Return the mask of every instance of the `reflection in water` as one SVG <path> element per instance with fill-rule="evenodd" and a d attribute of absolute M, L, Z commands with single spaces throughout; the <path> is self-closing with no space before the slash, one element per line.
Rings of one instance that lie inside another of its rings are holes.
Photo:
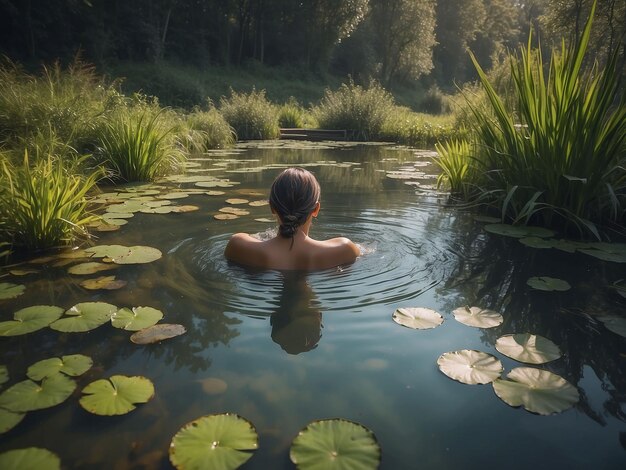
<path fill-rule="evenodd" d="M 306 274 L 297 272 L 292 273 L 284 272 L 283 286 L 280 296 L 278 308 L 272 314 L 270 319 L 272 328 L 271 336 L 274 342 L 280 345 L 284 351 L 290 354 L 298 354 L 316 348 L 321 337 L 322 319 L 322 313 L 316 300 L 315 294 L 306 280 Z"/>

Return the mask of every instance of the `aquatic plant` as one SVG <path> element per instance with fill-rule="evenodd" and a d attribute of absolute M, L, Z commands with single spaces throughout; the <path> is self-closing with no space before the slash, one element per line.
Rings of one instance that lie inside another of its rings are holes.
<path fill-rule="evenodd" d="M 276 107 L 267 100 L 264 90 L 258 91 L 254 89 L 249 93 L 238 93 L 231 89 L 231 94 L 229 98 L 222 98 L 220 101 L 220 111 L 226 120 L 234 129 L 239 140 L 266 139 L 273 139 L 279 137 L 279 130 L 277 112 Z"/>
<path fill-rule="evenodd" d="M 285 128 L 301 128 L 304 124 L 304 116 L 305 112 L 294 97 L 290 97 L 287 103 L 283 104 L 278 111 L 278 119 L 280 127 Z"/>
<path fill-rule="evenodd" d="M 478 174 L 479 195 L 500 211 L 503 217 L 517 223 L 539 222 L 544 225 L 567 229 L 576 228 L 579 233 L 589 233 L 600 238 L 597 224 L 621 226 L 626 213 L 626 97 L 619 95 L 619 72 L 615 54 L 602 69 L 597 64 L 586 74 L 582 67 L 589 40 L 593 15 L 593 10 L 579 41 L 569 47 L 562 43 L 560 51 L 553 51 L 549 65 L 549 74 L 545 76 L 541 49 L 531 49 L 531 42 L 510 60 L 510 72 L 517 104 L 517 115 L 509 109 L 473 56 L 473 60 L 491 108 L 489 113 L 478 107 L 472 108 L 475 120 L 473 127 L 474 158 L 468 161 Z"/>
<path fill-rule="evenodd" d="M 151 181 L 178 166 L 184 157 L 181 151 L 176 147 L 174 137 L 173 128 L 166 125 L 163 110 L 156 110 L 151 107 L 137 106 L 139 107 L 125 108 L 109 117 L 100 137 L 100 147 L 97 152 L 100 163 L 108 170 L 112 171 L 112 179 L 130 182 L 141 181 Z"/>
<path fill-rule="evenodd" d="M 94 187 L 101 174 L 98 170 L 85 177 L 76 174 L 77 164 L 69 164 L 48 153 L 46 158 L 41 158 L 31 167 L 28 152 L 24 152 L 23 164 L 16 166 L 5 160 L 0 161 L 0 207 L 0 237 L 3 241 L 28 248 L 41 249 L 69 243 L 79 236 L 88 235 L 84 227 L 95 219 L 87 209 L 87 193 Z"/>
<path fill-rule="evenodd" d="M 427 147 L 431 148 L 436 143 L 451 139 L 460 138 L 465 135 L 465 129 L 456 125 L 455 118 L 453 114 L 436 116 L 416 113 L 405 107 L 396 106 L 386 119 L 383 125 L 378 138 L 384 141 L 390 141 L 420 147 Z"/>
<path fill-rule="evenodd" d="M 396 108 L 392 95 L 377 83 L 373 83 L 367 88 L 355 84 L 351 79 L 348 83 L 344 83 L 336 90 L 327 89 L 323 98 L 319 104 L 312 109 L 312 114 L 317 120 L 321 128 L 332 129 L 344 129 L 353 131 L 355 140 L 373 140 L 378 139 L 386 121 Z"/>
<path fill-rule="evenodd" d="M 440 143 L 434 144 L 439 155 L 432 161 L 442 170 L 437 179 L 437 187 L 439 188 L 446 184 L 449 186 L 451 193 L 467 197 L 473 190 L 473 186 L 476 181 L 476 174 L 475 167 L 472 163 L 472 145 L 467 139 L 453 139 Z"/>
<path fill-rule="evenodd" d="M 196 110 L 187 116 L 185 129 L 178 133 L 178 137 L 184 147 L 189 151 L 204 152 L 211 149 L 222 148 L 233 145 L 236 140 L 236 133 L 216 108 L 211 108 L 207 111 Z"/>

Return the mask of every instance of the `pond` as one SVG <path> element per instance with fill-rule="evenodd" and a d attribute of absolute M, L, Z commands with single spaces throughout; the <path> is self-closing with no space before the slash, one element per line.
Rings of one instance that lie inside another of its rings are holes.
<path fill-rule="evenodd" d="M 164 256 L 151 263 L 118 266 L 116 270 L 91 276 L 67 274 L 68 265 L 27 265 L 39 272 L 1 279 L 27 286 L 23 296 L 0 301 L 3 321 L 18 309 L 37 304 L 56 305 L 66 309 L 80 302 L 103 301 L 122 307 L 151 306 L 164 312 L 163 322 L 184 324 L 187 334 L 156 344 L 141 346 L 129 342 L 130 332 L 104 325 L 86 333 L 61 333 L 47 328 L 22 336 L 0 338 L 2 358 L 11 378 L 4 388 L 24 379 L 27 367 L 43 358 L 82 353 L 93 358 L 94 366 L 79 378 L 75 394 L 58 406 L 28 413 L 22 422 L 1 437 L 0 451 L 31 446 L 44 447 L 58 454 L 65 468 L 170 468 L 167 451 L 173 435 L 187 422 L 211 413 L 237 413 L 253 423 L 259 435 L 259 447 L 244 469 L 294 469 L 288 455 L 292 439 L 310 422 L 324 418 L 343 418 L 361 423 L 374 432 L 382 449 L 382 469 L 443 468 L 488 468 L 502 461 L 509 468 L 621 468 L 626 459 L 626 340 L 606 328 L 597 318 L 602 315 L 623 315 L 626 301 L 611 285 L 626 276 L 623 264 L 607 262 L 583 254 L 524 246 L 516 239 L 488 233 L 470 212 L 447 206 L 445 195 L 436 192 L 432 153 L 388 145 L 300 144 L 265 142 L 191 158 L 187 176 L 209 175 L 237 183 L 223 188 L 168 181 L 161 194 L 179 187 L 203 190 L 171 203 L 199 206 L 199 210 L 186 213 L 154 214 L 136 213 L 117 231 L 98 233 L 97 244 L 147 245 L 160 249 Z M 322 210 L 310 233 L 315 238 L 348 236 L 362 247 L 363 254 L 353 265 L 307 274 L 253 271 L 227 262 L 222 253 L 230 235 L 238 230 L 270 237 L 274 227 L 268 205 L 226 204 L 232 198 L 262 202 L 274 177 L 283 167 L 304 165 L 318 177 L 322 188 Z M 503 403 L 490 385 L 465 385 L 444 376 L 436 365 L 440 354 L 470 348 L 490 353 L 502 360 L 505 374 L 521 364 L 495 351 L 495 342 L 501 335 L 528 332 L 550 338 L 564 354 L 561 358 L 537 367 L 557 373 L 579 389 L 580 400 L 571 410 L 545 417 Z M 79 406 L 80 391 L 90 382 L 116 374 L 145 376 L 155 384 L 155 397 L 127 415 L 111 417 L 91 415 Z M 427 307 L 442 313 L 444 324 L 432 330 L 416 330 L 396 325 L 391 316 L 400 307 Z M 472 328 L 455 321 L 451 311 L 466 305 L 492 309 L 503 314 L 503 324 L 491 329 Z M 573 288 L 565 292 L 534 291 L 525 282 L 536 275 L 565 279 Z M 80 281 L 108 273 L 128 283 L 119 290 L 85 290 Z M 237 207 L 250 213 L 226 221 L 213 218 L 224 207 Z M 146 202 L 155 197 L 136 187 Z"/>

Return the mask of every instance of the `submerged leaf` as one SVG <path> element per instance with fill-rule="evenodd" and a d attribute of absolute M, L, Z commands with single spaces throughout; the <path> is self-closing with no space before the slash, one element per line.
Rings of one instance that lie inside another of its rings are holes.
<path fill-rule="evenodd" d="M 11 450 L 0 454 L 0 468 L 10 470 L 60 470 L 61 466 L 61 461 L 57 455 L 46 449 L 34 447 Z"/>
<path fill-rule="evenodd" d="M 27 380 L 17 383 L 5 391 L 0 396 L 0 407 L 15 412 L 24 412 L 47 408 L 60 404 L 68 398 L 73 392 L 76 387 L 75 382 L 62 374 L 58 373 L 44 379 L 40 385 L 33 381 Z"/>
<path fill-rule="evenodd" d="M 128 308 L 122 308 L 112 315 L 111 320 L 113 326 L 117 328 L 124 329 L 130 331 L 138 331 L 154 325 L 163 318 L 163 314 L 161 311 L 151 307 L 133 307 L 132 310 Z"/>
<path fill-rule="evenodd" d="M 566 291 L 571 288 L 570 284 L 566 281 L 560 279 L 544 276 L 539 277 L 532 277 L 527 280 L 527 285 L 535 289 L 545 291 Z"/>
<path fill-rule="evenodd" d="M 210 378 L 201 379 L 197 381 L 201 383 L 202 389 L 206 394 L 211 395 L 216 395 L 224 393 L 228 387 L 227 383 L 223 379 L 208 377 Z"/>
<path fill-rule="evenodd" d="M 80 354 L 69 355 L 42 360 L 30 366 L 27 371 L 27 376 L 33 380 L 42 380 L 43 378 L 52 376 L 60 372 L 70 376 L 80 376 L 91 368 L 94 363 L 90 357 Z"/>
<path fill-rule="evenodd" d="M 547 415 L 560 412 L 569 408 L 579 401 L 579 394 L 576 388 L 560 376 L 547 371 L 528 367 L 520 367 L 512 369 L 505 379 L 494 380 L 493 387 L 496 395 L 506 403 L 513 407 L 522 406 L 528 411 L 542 415 Z"/>
<path fill-rule="evenodd" d="M 472 350 L 459 350 L 442 354 L 437 361 L 440 371 L 449 377 L 462 383 L 469 384 L 484 384 L 489 383 L 498 378 L 503 370 L 502 363 L 495 357 L 491 355 L 480 351 Z"/>
<path fill-rule="evenodd" d="M 131 335 L 130 340 L 136 344 L 150 344 L 160 342 L 186 333 L 186 329 L 183 325 L 175 324 L 158 324 L 156 325 L 142 329 Z"/>
<path fill-rule="evenodd" d="M 19 285 L 11 283 L 7 283 L 3 282 L 4 283 L 0 283 L 0 300 L 14 298 L 22 295 L 26 287 L 23 285 Z"/>
<path fill-rule="evenodd" d="M 50 328 L 57 331 L 66 332 L 82 332 L 89 331 L 98 327 L 109 321 L 112 315 L 119 309 L 114 305 L 102 302 L 87 302 L 77 304 L 69 309 L 65 313 L 66 316 L 50 324 Z"/>
<path fill-rule="evenodd" d="M 95 262 L 86 262 L 71 266 L 68 270 L 68 274 L 81 275 L 86 275 L 93 274 L 97 272 L 115 269 L 118 267 L 110 264 Z"/>
<path fill-rule="evenodd" d="M 139 376 L 130 377 L 119 375 L 115 375 L 107 379 L 103 379 L 93 382 L 84 388 L 82 392 L 84 396 L 79 400 L 80 404 L 85 410 L 94 414 L 108 416 L 125 414 L 135 409 L 135 404 L 148 402 L 154 395 L 154 387 L 151 381 L 145 377 Z"/>
<path fill-rule="evenodd" d="M 561 357 L 561 353 L 557 345 L 545 337 L 528 333 L 522 334 L 514 334 L 502 336 L 496 340 L 495 348 L 501 353 L 511 358 L 521 362 L 533 364 L 541 364 L 555 360 Z"/>
<path fill-rule="evenodd" d="M 290 459 L 300 469 L 314 470 L 341 469 L 377 469 L 381 459 L 381 450 L 374 433 L 363 425 L 343 419 L 329 419 L 312 422 L 300 432 L 293 441 L 290 451 Z"/>
<path fill-rule="evenodd" d="M 102 276 L 97 278 L 84 280 L 79 284 L 83 287 L 90 290 L 97 290 L 101 289 L 110 290 L 114 290 L 119 289 L 127 285 L 127 281 L 121 280 L 116 280 L 116 276 Z"/>
<path fill-rule="evenodd" d="M 472 307 L 467 306 L 463 307 L 460 307 L 454 310 L 453 314 L 456 320 L 468 326 L 483 328 L 492 328 L 498 326 L 503 323 L 503 318 L 501 314 L 492 310 L 484 309 L 477 307 Z"/>
<path fill-rule="evenodd" d="M 33 306 L 22 309 L 14 313 L 14 320 L 10 321 L 0 322 L 0 336 L 15 336 L 25 334 L 39 330 L 49 325 L 62 316 L 63 309 L 59 307 L 46 305 L 40 305 L 38 306 Z"/>
<path fill-rule="evenodd" d="M 178 469 L 235 469 L 239 467 L 252 457 L 252 451 L 258 449 L 258 437 L 253 424 L 236 414 L 216 414 L 202 417 L 185 425 L 175 434 L 170 445 L 169 455 L 171 463 Z"/>
<path fill-rule="evenodd" d="M 418 308 L 399 308 L 393 313 L 392 318 L 395 322 L 403 326 L 414 329 L 431 329 L 443 324 L 443 318 L 439 313 L 434 310 L 426 308 L 416 307 Z"/>

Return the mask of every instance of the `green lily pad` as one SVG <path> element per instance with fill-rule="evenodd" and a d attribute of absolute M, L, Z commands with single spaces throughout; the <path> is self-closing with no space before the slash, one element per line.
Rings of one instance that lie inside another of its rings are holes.
<path fill-rule="evenodd" d="M 252 207 L 260 207 L 264 206 L 269 205 L 269 201 L 267 200 L 256 200 L 255 201 L 251 201 L 248 205 Z"/>
<path fill-rule="evenodd" d="M 4 384 L 5 383 L 9 380 L 9 376 L 7 367 L 4 365 L 0 365 L 0 385 Z"/>
<path fill-rule="evenodd" d="M 544 249 L 554 248 L 556 242 L 552 239 L 545 239 L 537 237 L 526 237 L 519 239 L 520 243 L 533 248 Z"/>
<path fill-rule="evenodd" d="M 589 243 L 588 246 L 589 248 L 615 254 L 626 255 L 626 243 L 616 243 L 598 242 L 593 243 Z"/>
<path fill-rule="evenodd" d="M 97 272 L 109 270 L 118 268 L 117 266 L 110 264 L 95 262 L 86 262 L 71 266 L 68 270 L 68 274 L 81 275 L 86 275 L 93 274 Z"/>
<path fill-rule="evenodd" d="M 238 468 L 253 456 L 252 452 L 258 448 L 258 437 L 253 424 L 238 415 L 229 413 L 205 416 L 191 422 L 182 427 L 174 436 L 171 442 L 169 453 L 171 463 L 178 469 L 217 469 L 224 470 Z"/>
<path fill-rule="evenodd" d="M 225 200 L 225 202 L 232 205 L 248 204 L 250 201 L 246 199 L 240 198 L 230 198 Z"/>
<path fill-rule="evenodd" d="M 162 257 L 162 252 L 156 248 L 145 246 L 131 246 L 126 253 L 113 256 L 109 256 L 104 260 L 117 264 L 138 264 L 149 263 L 159 259 Z"/>
<path fill-rule="evenodd" d="M 126 254 L 128 251 L 129 247 L 120 245 L 98 245 L 100 246 L 95 246 L 85 249 L 85 252 L 89 254 L 95 258 L 101 258 L 108 257 L 112 258 Z"/>
<path fill-rule="evenodd" d="M 329 419 L 312 422 L 300 432 L 293 441 L 290 451 L 290 459 L 299 469 L 316 470 L 377 469 L 381 460 L 381 450 L 374 433 L 363 425 L 343 419 Z"/>
<path fill-rule="evenodd" d="M 133 343 L 142 345 L 155 343 L 181 335 L 187 332 L 183 325 L 175 324 L 159 324 L 146 328 L 142 329 L 131 335 L 130 339 Z"/>
<path fill-rule="evenodd" d="M 626 254 L 622 253 L 618 253 L 603 251 L 595 249 L 581 249 L 579 251 L 588 255 L 604 261 L 611 262 L 622 263 L 626 263 Z"/>
<path fill-rule="evenodd" d="M 98 290 L 102 289 L 107 290 L 114 290 L 119 289 L 127 285 L 127 281 L 121 280 L 117 280 L 115 276 L 102 276 L 97 278 L 84 280 L 79 284 L 83 287 L 90 290 Z"/>
<path fill-rule="evenodd" d="M 493 387 L 497 396 L 509 405 L 515 407 L 522 406 L 528 411 L 542 415 L 548 415 L 566 410 L 579 401 L 579 394 L 576 388 L 560 376 L 547 371 L 528 367 L 519 367 L 511 370 L 506 379 L 498 379 L 493 382 Z"/>
<path fill-rule="evenodd" d="M 443 318 L 439 313 L 434 310 L 426 308 L 416 307 L 418 308 L 399 308 L 393 313 L 392 318 L 395 322 L 403 326 L 414 329 L 431 329 L 443 324 Z"/>
<path fill-rule="evenodd" d="M 19 285 L 11 283 L 6 283 L 2 282 L 4 283 L 0 283 L 0 300 L 14 298 L 22 295 L 25 289 L 25 285 Z"/>
<path fill-rule="evenodd" d="M 139 376 L 130 377 L 119 375 L 115 375 L 107 379 L 103 379 L 93 382 L 85 387 L 82 392 L 84 394 L 80 400 L 80 405 L 87 411 L 94 414 L 106 416 L 121 415 L 128 413 L 136 408 L 135 404 L 148 402 L 154 395 L 154 387 L 151 381 L 145 377 Z"/>
<path fill-rule="evenodd" d="M 118 309 L 115 305 L 102 302 L 86 302 L 77 304 L 66 311 L 64 317 L 50 324 L 50 328 L 57 331 L 66 332 L 84 332 L 92 330 L 100 326 L 109 321 L 111 317 Z"/>
<path fill-rule="evenodd" d="M 60 470 L 61 466 L 61 461 L 57 455 L 46 449 L 34 447 L 11 450 L 0 454 L 0 468 L 14 470 Z"/>
<path fill-rule="evenodd" d="M 482 328 L 492 328 L 498 326 L 503 323 L 503 318 L 501 314 L 492 310 L 475 307 L 464 306 L 458 308 L 453 311 L 453 315 L 457 321 L 468 326 Z"/>
<path fill-rule="evenodd" d="M 495 357 L 491 355 L 480 351 L 472 350 L 459 350 L 442 354 L 437 361 L 440 371 L 452 379 L 467 384 L 484 384 L 492 382 L 499 377 L 503 370 L 502 363 Z"/>
<path fill-rule="evenodd" d="M 484 226 L 484 229 L 488 232 L 495 234 L 511 237 L 518 238 L 532 237 L 547 238 L 554 236 L 555 233 L 551 230 L 540 227 L 522 226 L 516 226 L 505 224 L 489 224 Z"/>
<path fill-rule="evenodd" d="M 108 225 L 122 226 L 127 224 L 129 222 L 128 221 L 122 218 L 116 218 L 103 216 L 101 218 L 104 223 Z"/>
<path fill-rule="evenodd" d="M 212 216 L 217 220 L 230 220 L 239 218 L 239 216 L 234 214 L 226 213 L 219 213 Z"/>
<path fill-rule="evenodd" d="M 7 410 L 0 408 L 0 434 L 7 432 L 13 428 L 23 420 L 25 413 L 18 413 Z"/>
<path fill-rule="evenodd" d="M 93 362 L 90 357 L 80 354 L 69 355 L 42 360 L 30 366 L 27 371 L 27 376 L 33 380 L 42 380 L 43 378 L 50 377 L 61 372 L 69 376 L 80 376 L 92 367 Z"/>
<path fill-rule="evenodd" d="M 138 331 L 154 325 L 163 318 L 163 314 L 161 311 L 151 307 L 133 307 L 132 310 L 128 308 L 122 308 L 112 315 L 111 320 L 113 326 L 117 328 L 124 329 L 130 331 Z"/>
<path fill-rule="evenodd" d="M 250 213 L 248 210 L 235 207 L 224 207 L 219 209 L 220 212 L 228 214 L 233 214 L 239 216 L 249 215 Z"/>
<path fill-rule="evenodd" d="M 626 338 L 626 318 L 622 317 L 614 316 L 601 316 L 597 318 L 603 323 L 606 328 L 615 333 L 621 336 Z"/>
<path fill-rule="evenodd" d="M 533 364 L 541 364 L 555 360 L 561 357 L 561 353 L 557 345 L 545 337 L 528 333 L 523 334 L 505 335 L 496 340 L 495 348 L 501 353 L 511 358 L 521 362 Z"/>
<path fill-rule="evenodd" d="M 0 396 L 0 407 L 15 412 L 24 412 L 47 408 L 60 404 L 68 398 L 72 394 L 76 387 L 76 383 L 65 375 L 61 374 L 56 374 L 46 378 L 39 384 L 31 380 L 25 380 L 14 385 L 5 391 Z"/>
<path fill-rule="evenodd" d="M 37 306 L 33 306 L 22 309 L 14 313 L 14 320 L 8 321 L 0 322 L 0 336 L 14 336 L 21 335 L 36 331 L 46 327 L 56 320 L 60 318 L 63 313 L 63 309 L 59 307 L 46 305 L 41 305 Z"/>
<path fill-rule="evenodd" d="M 545 291 L 566 291 L 571 288 L 570 284 L 566 281 L 560 279 L 544 276 L 538 277 L 532 277 L 527 280 L 527 285 L 535 289 Z"/>

